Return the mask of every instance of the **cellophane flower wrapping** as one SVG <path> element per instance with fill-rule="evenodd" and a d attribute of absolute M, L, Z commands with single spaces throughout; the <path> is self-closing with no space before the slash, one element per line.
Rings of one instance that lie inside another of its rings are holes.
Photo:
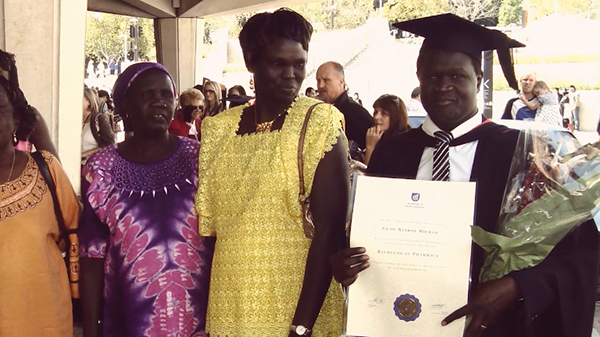
<path fill-rule="evenodd" d="M 510 170 L 496 233 L 490 233 L 477 226 L 472 227 L 473 240 L 484 249 L 486 255 L 480 276 L 480 282 L 492 281 L 507 275 L 511 272 L 535 266 L 542 262 L 559 241 L 581 224 L 592 218 L 594 209 L 600 202 L 600 143 L 582 146 L 572 134 L 558 129 L 547 129 L 535 127 L 538 123 L 528 122 L 529 127 L 520 133 Z"/>

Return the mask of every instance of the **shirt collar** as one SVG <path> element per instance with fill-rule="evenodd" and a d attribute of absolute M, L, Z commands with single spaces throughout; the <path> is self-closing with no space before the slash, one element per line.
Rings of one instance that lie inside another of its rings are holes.
<path fill-rule="evenodd" d="M 337 107 L 341 104 L 342 104 L 346 103 L 349 99 L 349 97 L 346 91 L 344 91 L 332 104 L 333 105 Z"/>
<path fill-rule="evenodd" d="M 482 123 L 482 116 L 478 111 L 475 115 L 452 130 L 451 129 L 451 133 L 454 139 L 455 139 L 467 133 Z M 430 136 L 434 137 L 434 132 L 441 130 L 430 118 L 428 114 L 423 123 L 422 127 L 424 132 Z"/>

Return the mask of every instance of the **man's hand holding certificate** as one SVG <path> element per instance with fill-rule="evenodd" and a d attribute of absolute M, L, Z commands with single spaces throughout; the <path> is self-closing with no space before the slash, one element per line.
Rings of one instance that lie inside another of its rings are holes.
<path fill-rule="evenodd" d="M 471 249 L 471 226 L 473 222 L 475 183 L 446 183 L 360 176 L 357 181 L 350 237 L 350 247 L 364 247 L 370 259 L 367 263 L 363 255 L 348 261 L 364 270 L 348 290 L 347 335 L 384 337 L 391 336 L 462 336 L 465 325 L 464 317 L 444 327 L 440 323 L 450 314 L 467 303 Z"/>

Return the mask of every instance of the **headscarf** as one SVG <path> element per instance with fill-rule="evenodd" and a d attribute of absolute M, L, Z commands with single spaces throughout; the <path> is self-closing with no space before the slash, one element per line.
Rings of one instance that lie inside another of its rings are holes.
<path fill-rule="evenodd" d="M 165 67 L 159 63 L 151 62 L 141 62 L 139 63 L 133 64 L 126 68 L 118 77 L 114 84 L 112 91 L 115 113 L 124 118 L 126 117 L 126 113 L 124 110 L 124 103 L 127 91 L 128 91 L 132 84 L 139 75 L 144 72 L 151 69 L 157 69 L 163 71 L 168 77 L 171 82 L 175 96 L 177 95 L 176 87 L 173 78 Z"/>

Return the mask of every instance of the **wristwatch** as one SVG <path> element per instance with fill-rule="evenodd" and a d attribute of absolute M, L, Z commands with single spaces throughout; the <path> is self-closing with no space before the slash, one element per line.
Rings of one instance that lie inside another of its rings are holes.
<path fill-rule="evenodd" d="M 292 325 L 294 324 L 290 325 L 290 331 L 294 332 L 296 335 L 301 336 L 310 336 L 312 332 L 312 330 L 302 325 Z"/>

